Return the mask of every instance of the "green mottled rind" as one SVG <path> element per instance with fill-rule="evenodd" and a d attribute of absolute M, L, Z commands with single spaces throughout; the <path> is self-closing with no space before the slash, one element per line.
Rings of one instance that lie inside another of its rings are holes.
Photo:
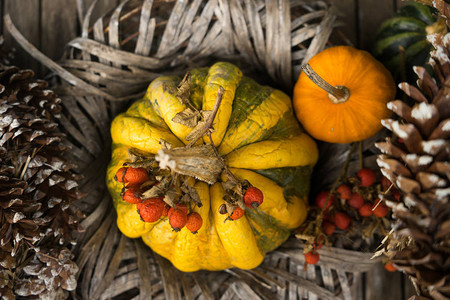
<path fill-rule="evenodd" d="M 433 24 L 436 20 L 433 16 L 431 9 L 427 6 L 413 2 L 406 5 L 400 9 L 396 16 L 385 21 L 380 27 L 376 36 L 373 51 L 374 56 L 384 64 L 397 79 L 404 72 L 410 77 L 410 70 L 413 65 L 424 65 L 428 57 L 431 46 L 426 39 L 426 27 Z M 403 54 L 400 50 L 400 47 L 404 49 Z M 405 77 L 400 80 L 406 80 Z"/>
<path fill-rule="evenodd" d="M 273 250 L 289 238 L 291 230 L 285 228 L 279 225 L 279 221 L 269 215 L 262 212 L 257 209 L 247 209 L 245 214 L 255 236 L 259 247 L 264 252 L 268 252 Z"/>
<path fill-rule="evenodd" d="M 399 10 L 398 15 L 402 16 L 411 17 L 415 18 L 423 22 L 428 25 L 429 25 L 433 24 L 436 20 L 436 18 L 432 15 L 435 15 L 437 11 L 433 8 L 429 7 L 429 6 L 418 3 L 418 2 L 411 1 L 408 3 Z"/>
<path fill-rule="evenodd" d="M 190 95 L 189 100 L 193 103 L 194 107 L 200 110 L 202 106 L 204 91 L 204 87 L 208 73 L 209 68 L 204 68 L 194 69 L 190 71 L 189 71 L 191 75 L 191 84 Z"/>
<path fill-rule="evenodd" d="M 276 168 L 261 170 L 252 170 L 272 180 L 280 186 L 284 188 L 284 195 L 287 200 L 291 196 L 296 196 L 300 198 L 303 198 L 308 196 L 310 186 L 309 185 L 310 177 L 312 170 L 312 166 L 299 166 L 295 167 L 290 167 Z"/>

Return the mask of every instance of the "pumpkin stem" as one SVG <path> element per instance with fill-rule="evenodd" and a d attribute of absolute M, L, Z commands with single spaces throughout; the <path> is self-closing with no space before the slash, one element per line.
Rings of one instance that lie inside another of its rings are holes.
<path fill-rule="evenodd" d="M 346 102 L 350 96 L 350 92 L 347 87 L 342 86 L 338 86 L 334 87 L 327 82 L 315 72 L 309 64 L 306 64 L 301 67 L 304 72 L 308 77 L 312 81 L 319 87 L 327 92 L 328 92 L 329 100 L 335 104 Z"/>

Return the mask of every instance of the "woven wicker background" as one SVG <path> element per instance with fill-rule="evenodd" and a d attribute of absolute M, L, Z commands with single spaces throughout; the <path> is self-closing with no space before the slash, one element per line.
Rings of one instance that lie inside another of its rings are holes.
<path fill-rule="evenodd" d="M 322 258 L 319 266 L 304 268 L 301 242 L 294 239 L 267 256 L 263 264 L 254 270 L 246 271 L 234 269 L 220 272 L 183 273 L 173 268 L 168 261 L 154 254 L 138 240 L 131 240 L 120 234 L 115 223 L 115 213 L 104 183 L 105 168 L 109 160 L 109 124 L 113 117 L 127 106 L 128 101 L 140 97 L 150 81 L 162 74 L 179 74 L 192 67 L 207 65 L 218 59 L 232 61 L 262 82 L 271 82 L 290 93 L 301 64 L 326 47 L 334 28 L 338 25 L 336 13 L 325 1 L 226 1 L 222 0 L 202 1 L 122 1 L 116 9 L 106 12 L 100 19 L 90 19 L 96 3 L 89 7 L 82 19 L 82 35 L 68 43 L 62 59 L 56 63 L 46 57 L 24 39 L 7 16 L 5 25 L 13 36 L 35 57 L 57 75 L 53 78 L 54 88 L 62 97 L 65 111 L 59 122 L 70 137 L 71 160 L 78 163 L 77 171 L 84 175 L 82 186 L 87 195 L 79 205 L 88 216 L 82 223 L 86 231 L 78 236 L 78 243 L 74 249 L 80 269 L 78 289 L 72 296 L 87 299 L 107 299 L 118 296 L 127 298 L 188 299 L 259 299 L 335 298 L 338 294 L 350 300 L 353 274 L 369 270 L 375 261 L 369 261 L 370 254 L 333 248 L 320 250 Z M 348 145 L 334 146 L 322 143 L 320 151 L 335 154 L 320 160 L 315 186 L 328 184 L 348 151 Z M 365 143 L 365 150 L 371 151 L 372 140 Z"/>

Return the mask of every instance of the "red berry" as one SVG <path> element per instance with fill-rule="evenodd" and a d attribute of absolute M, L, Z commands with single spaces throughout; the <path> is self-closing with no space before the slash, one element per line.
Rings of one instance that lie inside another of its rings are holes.
<path fill-rule="evenodd" d="M 358 210 L 359 214 L 363 217 L 368 217 L 372 215 L 372 205 L 369 203 L 364 203 Z"/>
<path fill-rule="evenodd" d="M 172 227 L 174 231 L 178 232 L 179 231 L 186 225 L 187 219 L 187 214 L 183 209 L 177 208 L 176 208 L 169 214 L 169 222 Z"/>
<path fill-rule="evenodd" d="M 142 200 L 140 197 L 140 191 L 139 187 L 129 187 L 125 192 L 122 197 L 124 201 L 125 201 L 132 204 L 137 204 L 143 201 Z"/>
<path fill-rule="evenodd" d="M 364 200 L 362 196 L 356 193 L 352 195 L 352 196 L 348 201 L 349 206 L 354 208 L 357 209 L 358 209 L 363 206 L 364 202 Z"/>
<path fill-rule="evenodd" d="M 327 235 L 330 235 L 334 233 L 336 225 L 332 223 L 327 221 L 324 221 L 322 225 L 323 232 Z"/>
<path fill-rule="evenodd" d="M 324 207 L 327 200 L 328 196 L 330 193 L 329 191 L 322 191 L 317 195 L 315 200 L 318 207 L 322 209 Z M 331 195 L 326 206 L 326 209 L 329 209 L 335 200 L 335 196 L 333 195 Z"/>
<path fill-rule="evenodd" d="M 324 240 L 323 236 L 320 236 L 317 241 L 316 239 L 313 244 L 313 249 L 316 250 L 320 250 L 323 246 L 323 240 Z"/>
<path fill-rule="evenodd" d="M 155 204 L 160 205 L 163 209 L 164 203 L 162 199 L 164 198 L 162 197 L 158 197 L 156 198 L 152 198 L 146 199 L 141 202 L 136 204 L 136 208 L 139 210 L 142 207 L 147 204 Z"/>
<path fill-rule="evenodd" d="M 381 218 L 385 217 L 388 213 L 389 212 L 389 208 L 383 203 L 378 204 L 380 200 L 378 199 L 373 206 L 373 214 L 378 217 Z"/>
<path fill-rule="evenodd" d="M 148 199 L 143 202 L 140 206 L 139 211 L 141 218 L 144 222 L 155 222 L 161 218 L 163 209 L 164 207 L 162 200 L 161 200 L 157 198 L 151 198 L 153 199 Z"/>
<path fill-rule="evenodd" d="M 334 221 L 337 227 L 340 229 L 344 230 L 348 228 L 350 224 L 351 220 L 351 218 L 346 214 L 341 212 L 337 212 L 334 217 Z"/>
<path fill-rule="evenodd" d="M 397 269 L 393 264 L 391 260 L 390 262 L 389 262 L 386 264 L 384 266 L 385 269 L 390 272 L 394 272 L 398 270 Z"/>
<path fill-rule="evenodd" d="M 346 199 L 347 200 L 351 198 L 352 194 L 351 188 L 347 185 L 345 184 L 343 184 L 339 186 L 336 191 L 340 194 L 340 198 L 342 199 Z"/>
<path fill-rule="evenodd" d="M 201 215 L 196 212 L 192 212 L 187 215 L 187 217 L 186 228 L 192 232 L 194 234 L 196 234 L 199 229 L 201 228 L 203 221 Z"/>
<path fill-rule="evenodd" d="M 257 208 L 263 201 L 263 194 L 261 190 L 255 187 L 249 187 L 246 191 L 243 198 L 244 202 L 245 205 L 250 208 Z"/>
<path fill-rule="evenodd" d="M 317 261 L 318 263 L 320 257 L 318 253 L 314 251 L 307 252 L 309 253 L 304 254 L 305 258 L 305 262 L 309 264 L 317 264 Z"/>
<path fill-rule="evenodd" d="M 364 168 L 357 172 L 357 177 L 359 178 L 361 186 L 366 187 L 370 186 L 375 183 L 376 179 L 376 175 L 374 171 L 372 169 Z"/>
<path fill-rule="evenodd" d="M 168 216 L 168 213 L 171 208 L 168 204 L 165 204 L 164 206 L 162 215 L 163 217 Z"/>
<path fill-rule="evenodd" d="M 396 189 L 394 192 L 394 196 L 397 201 L 401 201 L 401 195 L 400 191 Z"/>
<path fill-rule="evenodd" d="M 122 167 L 118 169 L 114 178 L 116 181 L 120 182 L 124 182 L 124 179 L 127 169 L 126 167 Z"/>
<path fill-rule="evenodd" d="M 245 211 L 239 207 L 236 207 L 232 214 L 229 216 L 232 220 L 236 220 L 241 218 L 244 215 Z"/>
<path fill-rule="evenodd" d="M 176 207 L 171 207 L 168 212 L 168 215 L 169 219 L 172 213 L 175 209 L 180 209 L 186 213 L 187 216 L 188 212 L 188 208 L 186 204 L 182 203 L 178 204 L 176 204 Z"/>
<path fill-rule="evenodd" d="M 388 189 L 391 185 L 392 184 L 390 180 L 386 177 L 384 175 L 381 179 L 381 184 L 384 190 Z"/>
<path fill-rule="evenodd" d="M 134 185 L 139 185 L 143 183 L 148 180 L 148 174 L 145 168 L 122 167 L 116 172 L 115 179 L 120 182 L 129 183 L 129 186 Z"/>

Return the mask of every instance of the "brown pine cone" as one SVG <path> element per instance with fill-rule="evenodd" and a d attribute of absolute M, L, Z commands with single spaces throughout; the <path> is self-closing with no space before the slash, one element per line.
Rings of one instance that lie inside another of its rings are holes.
<path fill-rule="evenodd" d="M 421 67 L 413 68 L 418 77 L 419 89 L 407 83 L 401 83 L 400 88 L 416 102 L 412 107 L 399 100 L 389 103 L 388 107 L 398 115 L 399 119 L 383 120 L 383 125 L 394 133 L 394 137 L 376 145 L 384 154 L 380 155 L 377 162 L 382 172 L 403 194 L 401 202 L 386 195 L 381 195 L 387 204 L 392 207 L 394 217 L 398 219 L 394 226 L 394 237 L 387 247 L 389 255 L 397 268 L 408 274 L 415 284 L 420 296 L 438 299 L 450 299 L 450 293 L 450 173 L 450 40 L 450 32 L 445 35 L 439 34 L 428 35 L 428 38 L 435 48 L 431 53 L 430 63 L 434 71 L 434 78 Z"/>
<path fill-rule="evenodd" d="M 3 279 L 14 280 L 12 289 L 23 294 L 24 287 L 30 287 L 21 281 L 24 273 L 17 268 L 34 255 L 44 255 L 40 249 L 45 248 L 52 249 L 55 244 L 66 245 L 72 240 L 72 233 L 81 230 L 79 221 L 83 214 L 72 206 L 72 202 L 81 198 L 81 194 L 77 189 L 79 177 L 72 171 L 73 167 L 63 156 L 67 148 L 64 144 L 65 135 L 59 131 L 57 119 L 61 111 L 60 100 L 52 91 L 47 89 L 47 82 L 33 79 L 34 73 L 30 70 L 20 70 L 16 67 L 9 67 L 0 64 L 0 273 Z M 0 285 L 0 291 L 5 288 L 5 293 L 10 294 L 11 284 L 8 280 L 8 284 Z M 60 285 L 63 289 L 70 286 L 65 283 Z M 34 278 L 30 282 L 37 283 Z"/>

